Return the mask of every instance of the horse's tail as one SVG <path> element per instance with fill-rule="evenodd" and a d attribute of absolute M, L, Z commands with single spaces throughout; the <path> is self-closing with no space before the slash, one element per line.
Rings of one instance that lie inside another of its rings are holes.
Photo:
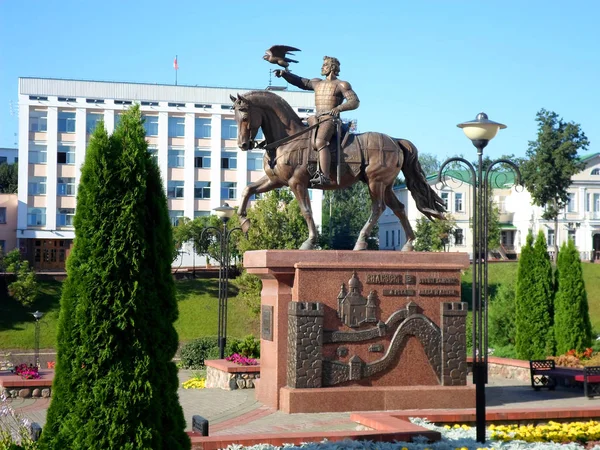
<path fill-rule="evenodd" d="M 402 167 L 402 171 L 405 177 L 406 184 L 414 199 L 418 210 L 431 220 L 435 218 L 440 219 L 444 219 L 445 208 L 444 202 L 431 187 L 428 182 L 418 159 L 418 150 L 410 141 L 403 139 L 398 139 L 397 142 L 403 151 L 404 157 L 404 161 Z"/>

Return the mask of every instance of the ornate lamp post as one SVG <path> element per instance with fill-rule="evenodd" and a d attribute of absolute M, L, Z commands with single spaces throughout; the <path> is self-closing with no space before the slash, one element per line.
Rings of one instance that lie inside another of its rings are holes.
<path fill-rule="evenodd" d="M 36 321 L 35 324 L 34 350 L 34 360 L 36 367 L 40 368 L 39 360 L 39 356 L 40 334 L 40 325 L 39 320 L 43 317 L 43 313 L 37 310 L 32 314 Z"/>
<path fill-rule="evenodd" d="M 213 232 L 219 241 L 220 253 L 219 280 L 219 288 L 218 301 L 219 305 L 218 312 L 218 336 L 219 356 L 220 360 L 224 358 L 224 352 L 226 344 L 227 328 L 227 314 L 228 282 L 230 257 L 229 246 L 231 234 L 235 231 L 243 231 L 238 227 L 227 230 L 227 223 L 235 212 L 235 208 L 231 207 L 225 202 L 222 206 L 213 209 L 222 222 L 222 230 L 215 227 L 208 227 L 203 230 L 201 235 L 201 239 L 205 239 L 205 234 L 209 231 Z"/>
<path fill-rule="evenodd" d="M 488 288 L 487 242 L 489 207 L 489 178 L 494 167 L 499 164 L 506 164 L 513 169 L 517 177 L 517 184 L 520 184 L 520 171 L 513 162 L 502 159 L 491 162 L 487 168 L 483 169 L 483 150 L 496 135 L 499 129 L 503 129 L 507 126 L 490 120 L 485 113 L 479 113 L 475 120 L 458 124 L 477 149 L 478 161 L 477 168 L 464 158 L 456 157 L 448 159 L 442 164 L 438 176 L 438 182 L 442 182 L 444 170 L 449 163 L 459 163 L 465 165 L 470 173 L 470 181 L 473 186 L 473 212 L 472 216 L 473 232 L 473 265 L 472 314 L 473 322 L 472 331 L 473 353 L 473 381 L 476 387 L 476 433 L 478 442 L 485 443 L 485 387 L 488 375 L 488 319 L 487 310 Z"/>

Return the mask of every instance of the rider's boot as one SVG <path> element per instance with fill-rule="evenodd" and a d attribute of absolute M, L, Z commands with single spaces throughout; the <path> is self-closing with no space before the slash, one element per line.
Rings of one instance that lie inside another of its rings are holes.
<path fill-rule="evenodd" d="M 320 169 L 316 172 L 314 177 L 310 181 L 311 185 L 315 187 L 331 185 L 332 183 L 329 177 L 330 172 L 331 158 L 330 150 L 328 145 L 327 145 L 318 149 L 319 153 L 319 161 Z"/>

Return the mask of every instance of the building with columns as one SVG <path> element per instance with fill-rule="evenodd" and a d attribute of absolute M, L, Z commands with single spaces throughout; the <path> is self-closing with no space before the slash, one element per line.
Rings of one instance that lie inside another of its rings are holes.
<path fill-rule="evenodd" d="M 543 208 L 533 205 L 530 193 L 525 189 L 515 188 L 512 173 L 494 178 L 493 195 L 493 202 L 499 209 L 499 218 L 501 233 L 501 246 L 496 256 L 503 259 L 512 259 L 517 257 L 526 241 L 527 234 L 531 231 L 535 235 L 540 231 L 544 232 L 548 245 L 548 252 L 553 257 L 555 241 L 559 246 L 571 238 L 579 250 L 582 261 L 593 261 L 600 262 L 600 152 L 582 156 L 581 161 L 585 163 L 585 168 L 572 177 L 572 183 L 569 189 L 569 202 L 558 217 L 558 227 L 555 231 L 555 222 L 543 219 Z M 437 174 L 428 177 L 428 181 L 445 202 L 447 210 L 456 223 L 455 233 L 449 237 L 446 250 L 454 252 L 467 252 L 472 254 L 472 233 L 470 221 L 473 215 L 472 195 L 472 183 L 466 182 L 469 178 L 467 172 L 461 175 L 458 171 L 453 178 L 451 170 L 445 184 L 437 183 Z M 407 240 L 398 220 L 388 208 L 379 220 L 379 242 L 381 250 L 400 250 Z M 393 191 L 401 202 L 405 204 L 409 220 L 414 230 L 421 215 L 405 185 L 401 185 Z"/>
<path fill-rule="evenodd" d="M 263 176 L 263 151 L 242 152 L 236 145 L 237 128 L 234 120 L 230 95 L 245 94 L 249 89 L 204 87 L 38 78 L 19 78 L 19 179 L 17 225 L 18 246 L 37 270 L 54 270 L 63 268 L 74 238 L 73 219 L 76 209 L 76 194 L 86 150 L 91 133 L 102 119 L 108 132 L 113 133 L 123 111 L 135 103 L 139 103 L 144 116 L 149 150 L 157 160 L 168 197 L 169 214 L 174 225 L 181 216 L 191 218 L 210 214 L 212 210 L 225 202 L 237 206 L 244 187 Z M 308 92 L 276 90 L 302 118 L 314 113 L 314 94 Z M 322 191 L 316 190 L 311 192 L 315 221 L 321 225 Z M 174 265 L 189 265 L 181 258 Z"/>

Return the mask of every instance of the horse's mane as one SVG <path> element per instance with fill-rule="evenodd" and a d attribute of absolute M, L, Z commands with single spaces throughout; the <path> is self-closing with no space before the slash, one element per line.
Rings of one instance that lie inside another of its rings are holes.
<path fill-rule="evenodd" d="M 243 97 L 263 108 L 267 108 L 276 109 L 285 116 L 285 119 L 295 122 L 299 125 L 302 125 L 302 121 L 287 101 L 280 96 L 272 92 L 264 90 L 257 90 L 246 93 Z M 284 116 L 279 118 L 284 119 Z"/>

